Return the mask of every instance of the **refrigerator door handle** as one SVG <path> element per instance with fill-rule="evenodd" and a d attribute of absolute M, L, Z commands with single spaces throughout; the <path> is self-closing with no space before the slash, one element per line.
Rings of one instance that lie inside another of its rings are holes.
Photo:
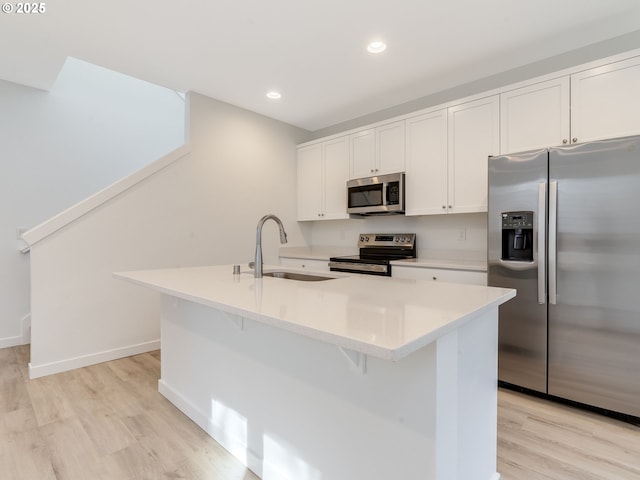
<path fill-rule="evenodd" d="M 538 273 L 538 304 L 545 304 L 547 299 L 546 298 L 546 182 L 542 182 L 538 184 L 538 234 L 537 239 Z"/>
<path fill-rule="evenodd" d="M 557 197 L 557 181 L 550 181 L 549 204 L 549 247 L 548 245 L 549 257 L 548 261 L 549 267 L 549 300 L 550 304 L 555 305 L 557 302 L 557 281 L 556 277 L 557 273 Z"/>

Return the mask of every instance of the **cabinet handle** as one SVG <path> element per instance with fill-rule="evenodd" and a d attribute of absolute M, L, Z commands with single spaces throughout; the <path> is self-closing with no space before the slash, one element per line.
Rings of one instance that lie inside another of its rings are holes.
<path fill-rule="evenodd" d="M 567 139 L 563 139 L 562 142 L 563 144 L 567 144 L 568 142 L 568 140 Z"/>
<path fill-rule="evenodd" d="M 573 137 L 572 140 L 573 143 L 576 143 L 578 141 L 577 137 Z"/>
<path fill-rule="evenodd" d="M 452 205 L 449 205 L 448 208 L 451 209 L 452 209 Z"/>
<path fill-rule="evenodd" d="M 434 276 L 431 278 L 435 281 L 438 279 L 436 278 L 438 277 Z"/>
<path fill-rule="evenodd" d="M 446 209 L 446 206 L 444 205 L 443 204 L 442 209 Z"/>

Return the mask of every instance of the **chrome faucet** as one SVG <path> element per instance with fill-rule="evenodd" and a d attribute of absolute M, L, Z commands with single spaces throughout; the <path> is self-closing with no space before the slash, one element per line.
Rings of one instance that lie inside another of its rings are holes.
<path fill-rule="evenodd" d="M 263 262 L 261 240 L 262 232 L 262 228 L 265 222 L 270 219 L 274 220 L 278 224 L 280 233 L 280 243 L 287 243 L 287 236 L 282 223 L 278 217 L 272 214 L 268 214 L 260 219 L 257 226 L 256 239 L 255 261 L 252 262 L 256 272 L 254 274 L 255 278 L 262 278 L 263 274 Z"/>

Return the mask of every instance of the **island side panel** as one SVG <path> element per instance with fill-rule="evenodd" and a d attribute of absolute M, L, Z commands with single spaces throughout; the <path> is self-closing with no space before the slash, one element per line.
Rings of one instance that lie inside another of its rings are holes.
<path fill-rule="evenodd" d="M 366 478 L 370 480 L 401 478 L 409 480 L 432 480 L 436 478 L 436 344 L 429 345 L 396 363 L 368 356 L 366 374 L 355 373 L 337 347 L 253 321 L 231 316 L 215 309 L 164 295 L 162 325 L 162 371 L 159 391 L 257 474 L 268 480 L 291 478 L 301 480 Z"/>
<path fill-rule="evenodd" d="M 458 393 L 458 478 L 463 479 L 475 478 L 497 480 L 499 476 L 497 472 L 497 375 L 498 353 L 498 307 L 493 308 L 458 330 Z"/>
<path fill-rule="evenodd" d="M 465 480 L 497 480 L 500 475 L 496 472 L 497 458 L 497 366 L 498 344 L 498 310 L 496 306 L 464 324 L 458 329 L 437 339 L 437 415 L 436 478 L 444 480 L 452 479 Z"/>

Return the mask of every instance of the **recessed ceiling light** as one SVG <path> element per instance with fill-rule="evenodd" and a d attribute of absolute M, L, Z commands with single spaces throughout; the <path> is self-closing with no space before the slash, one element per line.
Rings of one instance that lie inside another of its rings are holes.
<path fill-rule="evenodd" d="M 385 43 L 381 41 L 374 41 L 370 43 L 369 43 L 367 47 L 367 52 L 375 54 L 382 53 L 386 48 L 387 47 Z"/>
<path fill-rule="evenodd" d="M 277 100 L 281 98 L 282 97 L 281 93 L 280 93 L 276 91 L 270 91 L 266 94 L 267 98 L 268 98 L 272 100 Z"/>

